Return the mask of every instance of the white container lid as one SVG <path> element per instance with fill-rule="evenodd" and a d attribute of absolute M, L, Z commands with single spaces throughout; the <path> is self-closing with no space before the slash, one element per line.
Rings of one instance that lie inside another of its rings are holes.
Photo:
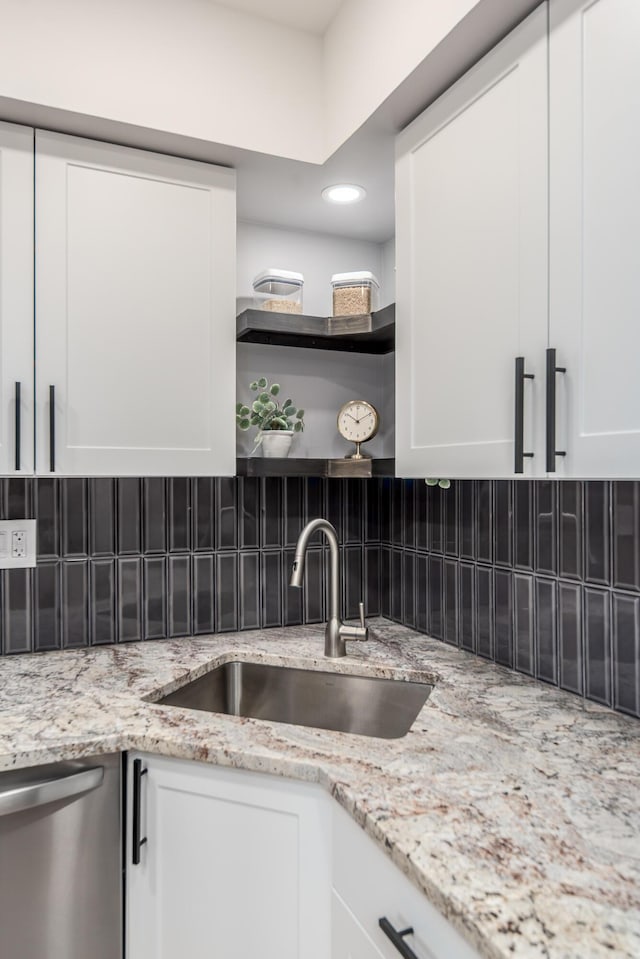
<path fill-rule="evenodd" d="M 379 284 L 374 274 L 368 271 L 354 271 L 354 272 L 334 274 L 331 278 L 331 284 L 335 286 L 352 285 L 366 285 L 370 284 L 379 287 Z"/>
<path fill-rule="evenodd" d="M 271 282 L 280 283 L 287 283 L 300 288 L 304 282 L 304 278 L 303 274 L 295 272 L 270 268 L 259 273 L 253 280 L 253 286 L 254 290 L 260 286 Z"/>

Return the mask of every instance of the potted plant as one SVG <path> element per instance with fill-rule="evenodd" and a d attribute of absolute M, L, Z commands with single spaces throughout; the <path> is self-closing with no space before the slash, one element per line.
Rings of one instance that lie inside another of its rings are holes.
<path fill-rule="evenodd" d="M 274 382 L 270 387 L 266 378 L 262 377 L 250 384 L 250 391 L 258 394 L 249 407 L 241 403 L 236 405 L 236 420 L 239 429 L 245 431 L 253 427 L 257 428 L 256 443 L 251 455 L 261 446 L 265 457 L 286 457 L 289 453 L 294 433 L 302 432 L 304 428 L 304 410 L 296 408 L 290 398 L 280 405 L 276 398 L 280 392 L 280 386 Z"/>

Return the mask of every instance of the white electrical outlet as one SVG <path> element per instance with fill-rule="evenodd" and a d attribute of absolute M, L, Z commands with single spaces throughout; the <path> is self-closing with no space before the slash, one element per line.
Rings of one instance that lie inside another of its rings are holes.
<path fill-rule="evenodd" d="M 24 568 L 36 566 L 36 520 L 18 519 L 16 520 L 0 520 L 0 568 Z"/>

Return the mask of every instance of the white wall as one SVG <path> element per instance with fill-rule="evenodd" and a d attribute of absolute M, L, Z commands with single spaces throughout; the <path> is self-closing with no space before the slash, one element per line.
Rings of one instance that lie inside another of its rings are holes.
<path fill-rule="evenodd" d="M 253 278 L 264 269 L 271 268 L 285 269 L 303 273 L 305 277 L 303 311 L 308 314 L 323 316 L 330 315 L 332 310 L 330 278 L 334 273 L 358 270 L 371 270 L 382 284 L 382 245 L 365 241 L 327 235 L 288 230 L 239 221 L 237 231 L 237 295 L 240 300 L 251 296 Z M 249 304 L 239 303 L 240 308 Z"/>
<path fill-rule="evenodd" d="M 321 37 L 217 5 L 213 0 L 0 0 L 0 96 L 190 137 L 318 163 L 324 156 L 324 116 Z"/>
<path fill-rule="evenodd" d="M 381 268 L 380 282 L 381 286 L 381 307 L 389 304 L 395 301 L 396 280 L 395 279 L 395 259 L 396 255 L 395 242 L 395 237 L 393 237 L 381 246 L 381 259 L 382 263 Z"/>
<path fill-rule="evenodd" d="M 480 0 L 380 0 L 345 0 L 325 34 L 323 59 L 325 108 L 327 121 L 326 150 L 330 156 L 361 125 L 450 32 Z"/>

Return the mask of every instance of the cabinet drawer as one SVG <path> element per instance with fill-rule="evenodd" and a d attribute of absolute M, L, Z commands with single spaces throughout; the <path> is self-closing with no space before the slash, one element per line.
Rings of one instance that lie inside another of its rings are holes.
<path fill-rule="evenodd" d="M 479 955 L 425 897 L 411 883 L 349 816 L 343 809 L 336 805 L 333 814 L 333 872 L 334 904 L 336 894 L 352 914 L 364 933 L 371 941 L 377 951 L 369 954 L 387 959 L 398 959 L 399 953 L 379 927 L 379 918 L 386 917 L 396 930 L 412 927 L 416 934 L 406 937 L 406 943 L 420 959 L 479 959 Z M 361 952 L 356 950 L 350 959 L 360 959 Z"/>
<path fill-rule="evenodd" d="M 377 948 L 340 897 L 334 890 L 332 897 L 332 946 L 331 959 L 386 959 L 385 955 Z"/>

